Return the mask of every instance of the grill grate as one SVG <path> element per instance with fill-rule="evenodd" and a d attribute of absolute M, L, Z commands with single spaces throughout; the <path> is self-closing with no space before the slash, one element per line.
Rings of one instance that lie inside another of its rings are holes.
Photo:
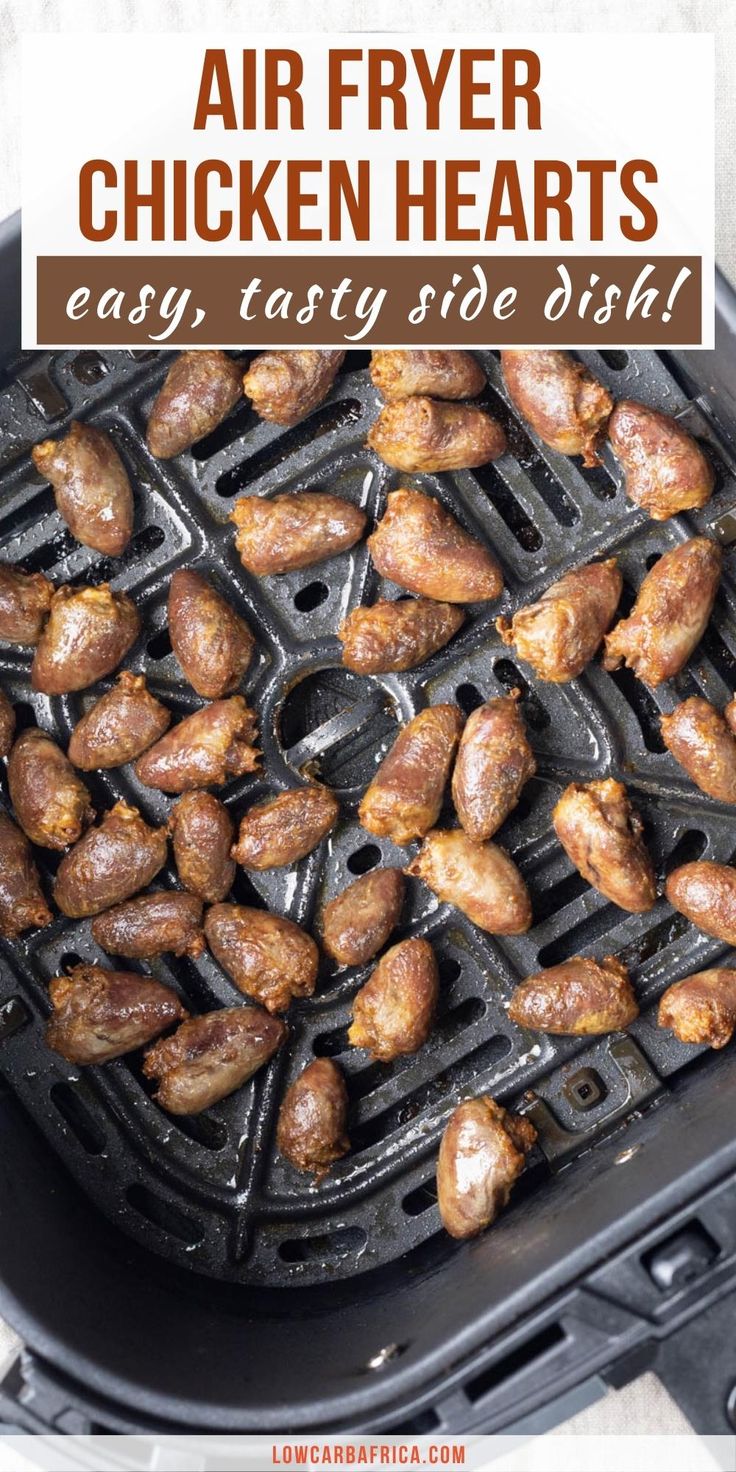
<path fill-rule="evenodd" d="M 246 686 L 261 723 L 265 773 L 232 784 L 226 796 L 232 809 L 294 783 L 305 765 L 338 790 L 346 817 L 333 838 L 291 872 L 237 877 L 233 895 L 243 903 L 265 904 L 310 926 L 322 901 L 380 862 L 403 864 L 406 853 L 365 834 L 353 820 L 357 799 L 402 722 L 428 701 L 456 699 L 465 710 L 518 684 L 540 767 L 501 836 L 529 881 L 538 923 L 527 936 L 487 938 L 413 883 L 401 933 L 427 935 L 437 945 L 442 978 L 440 1014 L 432 1038 L 420 1054 L 385 1065 L 369 1064 L 345 1043 L 352 998 L 365 973 L 323 971 L 315 998 L 293 1005 L 291 1044 L 244 1090 L 198 1118 L 172 1120 L 153 1105 L 136 1057 L 82 1072 L 47 1051 L 41 1040 L 48 977 L 79 959 L 106 961 L 91 940 L 89 923 L 63 919 L 0 953 L 0 1071 L 83 1187 L 123 1229 L 161 1254 L 215 1277 L 265 1285 L 324 1281 L 389 1263 L 439 1232 L 432 1173 L 439 1134 L 459 1095 L 486 1089 L 508 1102 L 531 1090 L 541 1140 L 519 1194 L 578 1152 L 665 1088 L 667 1077 L 697 1056 L 657 1031 L 652 1011 L 664 986 L 723 951 L 660 902 L 648 915 L 625 915 L 584 884 L 554 840 L 548 820 L 552 804 L 569 779 L 621 775 L 641 809 L 660 874 L 691 856 L 733 857 L 733 812 L 691 790 L 659 738 L 656 713 L 696 690 L 722 704 L 736 686 L 736 592 L 730 555 L 709 634 L 686 671 L 666 690 L 651 694 L 625 673 L 607 674 L 596 665 L 569 687 L 532 686 L 494 634 L 494 617 L 532 599 L 570 565 L 616 551 L 631 591 L 657 555 L 692 532 L 713 526 L 734 501 L 736 482 L 699 409 L 688 403 L 664 361 L 653 354 L 583 354 L 618 396 L 630 394 L 676 412 L 713 442 L 719 462 L 719 489 L 705 512 L 657 527 L 624 501 L 614 460 L 592 471 L 537 445 L 509 412 L 494 354 L 485 354 L 489 404 L 507 423 L 513 454 L 475 472 L 403 478 L 434 492 L 499 551 L 508 584 L 500 608 L 475 607 L 457 638 L 419 671 L 374 680 L 343 671 L 335 628 L 350 607 L 396 588 L 377 579 L 364 544 L 317 568 L 258 583 L 241 570 L 227 516 L 235 495 L 304 488 L 330 489 L 378 514 L 394 477 L 363 444 L 378 403 L 364 370 L 367 354 L 351 354 L 328 403 L 291 431 L 258 422 L 246 404 L 190 454 L 168 464 L 149 457 L 143 435 L 147 413 L 167 363 L 161 354 L 61 353 L 27 358 L 0 398 L 0 555 L 60 581 L 113 580 L 134 596 L 145 617 L 144 634 L 125 664 L 144 670 L 153 691 L 182 715 L 199 703 L 179 679 L 166 631 L 166 592 L 174 568 L 196 562 L 240 608 L 258 636 L 258 655 Z M 70 538 L 27 457 L 30 444 L 62 429 L 73 413 L 110 430 L 138 488 L 136 532 L 126 556 L 112 567 Z M 508 1022 L 504 1003 L 517 980 L 532 970 L 590 947 L 619 954 L 631 967 L 644 1012 L 626 1038 L 575 1041 L 527 1034 Z M 338 1058 L 349 1081 L 353 1151 L 317 1189 L 274 1154 L 273 1125 L 282 1090 L 314 1054 Z M 28 653 L 7 649 L 0 658 L 0 676 L 25 725 L 36 720 L 65 743 L 90 696 L 49 699 L 30 691 Z M 197 1010 L 235 1003 L 239 996 L 210 956 L 197 961 L 162 959 L 150 968 Z M 123 797 L 162 822 L 171 803 L 139 785 L 128 768 L 90 777 L 93 800 L 100 809 Z M 49 879 L 56 859 L 46 852 L 40 866 Z M 175 883 L 171 868 L 156 883 Z"/>

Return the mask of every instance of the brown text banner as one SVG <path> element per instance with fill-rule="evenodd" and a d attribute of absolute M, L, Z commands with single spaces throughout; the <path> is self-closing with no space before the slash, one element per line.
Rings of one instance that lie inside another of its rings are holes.
<path fill-rule="evenodd" d="M 514 256 L 173 256 L 39 256 L 37 264 L 37 345 L 134 348 L 155 345 L 183 347 L 426 346 L 537 346 L 546 345 L 674 347 L 702 345 L 707 336 L 701 313 L 701 258 L 694 256 Z"/>

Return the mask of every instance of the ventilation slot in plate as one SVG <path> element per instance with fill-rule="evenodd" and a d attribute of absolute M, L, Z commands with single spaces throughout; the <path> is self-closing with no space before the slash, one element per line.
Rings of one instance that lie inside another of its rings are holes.
<path fill-rule="evenodd" d="M 581 515 L 580 511 L 543 459 L 529 438 L 522 432 L 517 430 L 515 437 L 514 451 L 533 486 L 559 524 L 567 528 L 572 527 L 580 521 Z"/>
<path fill-rule="evenodd" d="M 465 682 L 456 687 L 455 696 L 458 704 L 466 717 L 483 704 L 485 699 L 483 695 L 473 683 Z"/>
<path fill-rule="evenodd" d="M 204 1227 L 194 1219 L 141 1183 L 135 1183 L 126 1191 L 126 1198 L 129 1204 L 148 1221 L 167 1235 L 171 1235 L 191 1247 L 199 1245 L 204 1237 Z"/>
<path fill-rule="evenodd" d="M 106 1136 L 100 1125 L 87 1106 L 82 1100 L 75 1085 L 60 1080 L 50 1088 L 50 1099 L 67 1126 L 86 1152 L 91 1155 L 100 1155 L 105 1148 Z"/>
<path fill-rule="evenodd" d="M 618 952 L 618 958 L 628 968 L 636 968 L 641 966 L 655 955 L 677 941 L 689 928 L 689 922 L 685 916 L 676 912 L 667 916 L 643 935 Z"/>
<path fill-rule="evenodd" d="M 365 1250 L 367 1243 L 367 1234 L 363 1229 L 356 1227 L 349 1227 L 320 1235 L 288 1239 L 279 1244 L 278 1255 L 284 1262 L 292 1264 L 319 1263 L 328 1268 L 333 1261 L 348 1258 L 357 1259 Z"/>
<path fill-rule="evenodd" d="M 236 495 L 274 469 L 297 452 L 322 437 L 361 418 L 362 410 L 360 403 L 354 399 L 348 399 L 325 405 L 300 424 L 280 435 L 273 441 L 237 466 L 222 472 L 216 483 L 217 494 L 225 499 Z"/>
<path fill-rule="evenodd" d="M 608 902 L 575 926 L 540 949 L 538 956 L 539 966 L 543 968 L 552 966 L 567 960 L 572 956 L 584 952 L 590 947 L 596 946 L 607 934 L 619 919 L 625 919 L 625 913 Z"/>
<path fill-rule="evenodd" d="M 464 1088 L 473 1076 L 468 1070 L 468 1060 L 464 1059 L 445 1070 L 428 1084 L 415 1090 L 405 1099 L 351 1129 L 351 1142 L 354 1152 L 361 1152 L 381 1143 L 420 1115 L 428 1108 L 440 1105 L 448 1096 L 453 1097 L 458 1089 Z M 511 1051 L 511 1042 L 503 1036 L 497 1036 L 477 1048 L 471 1056 L 475 1062 L 475 1072 L 479 1074 L 491 1068 Z"/>
<path fill-rule="evenodd" d="M 474 468 L 473 475 L 520 546 L 526 552 L 531 553 L 539 550 L 543 543 L 542 535 L 531 519 L 492 464 Z"/>
<path fill-rule="evenodd" d="M 532 689 L 516 665 L 508 658 L 496 659 L 493 668 L 493 673 L 501 685 L 510 693 L 517 689 L 520 693 L 521 698 L 520 705 L 525 721 L 534 731 L 541 732 L 550 725 L 550 717 L 537 695 Z"/>
<path fill-rule="evenodd" d="M 610 677 L 624 698 L 636 717 L 646 749 L 653 754 L 662 754 L 666 749 L 660 730 L 661 713 L 654 699 L 648 690 L 629 668 L 623 667 L 610 673 Z"/>

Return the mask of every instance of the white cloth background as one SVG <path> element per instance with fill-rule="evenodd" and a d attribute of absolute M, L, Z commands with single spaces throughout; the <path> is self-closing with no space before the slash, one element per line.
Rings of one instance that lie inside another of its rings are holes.
<path fill-rule="evenodd" d="M 320 5 L 305 6 L 302 0 L 169 0 L 0 0 L 0 220 L 20 205 L 20 80 L 19 36 L 24 32 L 64 30 L 144 31 L 163 30 L 279 31 L 294 30 L 444 30 L 589 31 L 704 31 L 717 33 L 717 119 L 716 258 L 727 275 L 736 283 L 736 5 L 733 0 L 577 0 L 323 0 Z M 654 1375 L 646 1375 L 621 1392 L 610 1392 L 606 1398 L 559 1429 L 569 1434 L 681 1434 L 691 1429 Z M 17 1349 L 18 1339 L 0 1321 L 0 1373 Z M 526 1463 L 530 1472 L 543 1472 L 543 1443 L 530 1448 Z M 53 168 L 54 128 L 49 118 L 49 167 Z M 622 107 L 626 96 L 626 76 L 621 77 Z M 135 98 L 135 78 L 131 78 L 132 106 Z M 605 48 L 601 46 L 601 66 L 605 65 Z M 42 109 L 45 101 L 40 95 L 36 104 Z"/>

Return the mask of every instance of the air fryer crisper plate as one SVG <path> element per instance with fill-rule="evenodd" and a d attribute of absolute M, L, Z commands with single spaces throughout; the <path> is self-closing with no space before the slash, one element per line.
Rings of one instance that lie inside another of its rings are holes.
<path fill-rule="evenodd" d="M 362 831 L 353 817 L 359 797 L 402 722 L 429 701 L 457 699 L 466 711 L 489 696 L 519 685 L 540 769 L 500 836 L 528 880 L 537 923 L 526 936 L 495 939 L 484 935 L 413 880 L 401 934 L 426 934 L 439 950 L 441 1011 L 430 1041 L 417 1055 L 380 1066 L 346 1044 L 352 997 L 366 973 L 323 970 L 315 997 L 290 1008 L 290 1045 L 245 1089 L 196 1119 L 172 1119 L 152 1102 L 136 1057 L 82 1072 L 46 1050 L 42 1038 L 47 979 L 78 959 L 106 961 L 91 939 L 89 922 L 56 921 L 0 953 L 0 1072 L 86 1191 L 123 1230 L 169 1258 L 219 1278 L 262 1284 L 323 1281 L 391 1262 L 440 1230 L 433 1186 L 436 1148 L 446 1118 L 461 1096 L 485 1090 L 530 1110 L 541 1138 L 515 1200 L 666 1088 L 667 1077 L 697 1055 L 655 1028 L 655 1003 L 667 983 L 707 964 L 723 950 L 660 901 L 650 914 L 629 916 L 583 882 L 554 839 L 548 814 L 569 779 L 622 776 L 641 811 L 660 877 L 676 863 L 701 856 L 728 861 L 736 848 L 733 811 L 698 794 L 662 746 L 656 713 L 697 690 L 720 706 L 736 688 L 736 607 L 731 554 L 709 630 L 686 672 L 653 695 L 627 671 L 609 675 L 596 665 L 568 686 L 533 684 L 501 644 L 493 624 L 578 562 L 617 553 L 629 602 L 653 558 L 697 529 L 714 528 L 736 497 L 733 471 L 716 445 L 717 494 L 702 514 L 656 525 L 625 501 L 614 460 L 593 471 L 538 446 L 508 411 L 494 354 L 481 354 L 490 377 L 489 401 L 509 427 L 510 452 L 494 465 L 453 475 L 404 477 L 436 494 L 496 549 L 506 571 L 506 593 L 496 606 L 475 605 L 457 638 L 419 671 L 378 680 L 343 671 L 335 628 L 350 608 L 396 589 L 377 580 L 364 544 L 316 568 L 278 578 L 251 579 L 240 566 L 227 516 L 236 496 L 302 488 L 332 489 L 378 515 L 394 477 L 363 444 L 379 402 L 365 371 L 366 355 L 351 354 L 329 401 L 291 431 L 257 421 L 245 403 L 207 440 L 173 462 L 156 462 L 145 449 L 144 421 L 168 360 L 157 354 L 62 352 L 28 359 L 0 397 L 0 556 L 62 582 L 113 580 L 136 598 L 145 632 L 125 664 L 144 671 L 154 692 L 182 714 L 199 704 L 179 676 L 166 634 L 166 595 L 173 569 L 192 564 L 211 575 L 244 614 L 259 639 L 246 693 L 260 720 L 263 774 L 231 784 L 226 798 L 236 817 L 250 800 L 298 782 L 300 770 L 319 774 L 341 797 L 345 818 L 332 838 L 293 871 L 237 877 L 233 895 L 311 924 L 323 901 L 378 862 L 404 865 L 408 854 Z M 127 553 L 113 566 L 73 541 L 28 458 L 31 443 L 62 431 L 72 414 L 109 428 L 138 488 L 136 531 Z M 631 967 L 643 1014 L 624 1037 L 577 1041 L 527 1033 L 508 1022 L 505 1004 L 518 978 L 581 951 L 617 954 Z M 337 1058 L 349 1081 L 352 1151 L 317 1188 L 275 1154 L 273 1125 L 283 1090 L 315 1053 Z M 676 413 L 713 443 L 708 425 L 656 354 L 582 354 L 611 389 Z M 92 694 L 50 699 L 30 691 L 28 652 L 7 649 L 0 658 L 0 677 L 25 723 L 36 720 L 65 743 Z M 212 958 L 156 962 L 150 970 L 176 987 L 194 1012 L 242 1000 Z M 171 805 L 123 769 L 89 779 L 98 810 L 123 797 L 160 823 Z M 39 860 L 47 879 L 56 860 L 47 851 Z M 157 882 L 176 882 L 171 868 Z"/>

